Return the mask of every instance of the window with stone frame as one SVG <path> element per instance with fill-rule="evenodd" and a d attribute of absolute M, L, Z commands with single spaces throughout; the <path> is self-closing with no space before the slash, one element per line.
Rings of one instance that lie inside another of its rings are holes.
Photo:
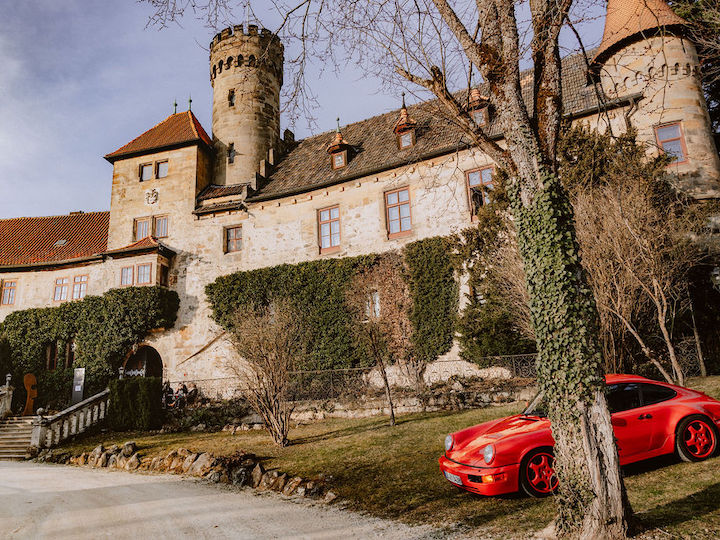
<path fill-rule="evenodd" d="M 230 107 L 234 107 L 235 105 L 235 91 L 234 89 L 230 89 L 228 93 L 228 106 Z"/>
<path fill-rule="evenodd" d="M 676 165 L 688 162 L 687 151 L 682 127 L 680 122 L 676 122 L 654 127 L 658 145 L 666 155 L 673 157 L 672 165 Z"/>
<path fill-rule="evenodd" d="M 80 275 L 78 276 L 74 276 L 73 280 L 72 297 L 73 300 L 78 300 L 84 298 L 86 295 L 88 283 L 88 275 Z"/>
<path fill-rule="evenodd" d="M 168 216 L 153 216 L 153 233 L 155 237 L 160 238 L 166 238 L 168 235 Z"/>
<path fill-rule="evenodd" d="M 152 163 L 144 164 L 140 165 L 139 178 L 141 182 L 146 181 L 153 179 L 153 169 L 154 167 Z"/>
<path fill-rule="evenodd" d="M 15 301 L 17 284 L 17 280 L 2 280 L 1 285 L 0 301 L 0 305 L 14 305 Z"/>
<path fill-rule="evenodd" d="M 168 159 L 163 161 L 156 162 L 156 178 L 162 178 L 167 177 L 169 168 L 169 163 Z"/>
<path fill-rule="evenodd" d="M 411 233 L 412 226 L 409 191 L 409 188 L 403 188 L 390 191 L 385 193 L 386 217 L 388 237 L 393 238 Z"/>
<path fill-rule="evenodd" d="M 66 277 L 64 278 L 57 278 L 55 281 L 55 285 L 53 297 L 53 301 L 58 302 L 67 301 L 68 297 L 70 285 L 70 279 Z"/>
<path fill-rule="evenodd" d="M 151 270 L 152 266 L 151 263 L 146 263 L 137 265 L 137 285 L 151 284 Z"/>
<path fill-rule="evenodd" d="M 151 235 L 151 217 L 145 217 L 143 218 L 138 218 L 134 220 L 133 231 L 133 241 L 135 242 Z"/>
<path fill-rule="evenodd" d="M 494 173 L 494 166 L 490 165 L 466 172 L 466 185 L 468 194 L 468 198 L 471 216 L 474 220 L 481 206 L 491 203 L 490 194 L 493 188 L 493 182 L 492 177 Z"/>
<path fill-rule="evenodd" d="M 232 226 L 224 229 L 224 249 L 225 253 L 228 253 L 241 251 L 242 247 L 242 226 Z"/>
<path fill-rule="evenodd" d="M 134 283 L 134 268 L 135 267 L 131 266 L 121 268 L 121 286 L 132 286 Z"/>
<path fill-rule="evenodd" d="M 230 164 L 234 163 L 235 151 L 234 143 L 230 143 L 228 147 L 228 154 L 227 159 L 229 164 Z"/>
<path fill-rule="evenodd" d="M 317 214 L 320 249 L 321 254 L 339 250 L 341 237 L 340 230 L 340 225 L 339 206 L 332 207 L 318 210 Z"/>

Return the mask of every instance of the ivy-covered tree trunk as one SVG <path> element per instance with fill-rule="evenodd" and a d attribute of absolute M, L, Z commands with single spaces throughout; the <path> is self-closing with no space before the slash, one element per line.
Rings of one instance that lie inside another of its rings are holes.
<path fill-rule="evenodd" d="M 572 209 L 567 194 L 555 174 L 544 174 L 535 191 L 527 187 L 522 194 L 517 186 L 512 196 L 514 214 L 530 299 L 531 314 L 538 345 L 538 382 L 546 397 L 548 413 L 555 442 L 556 470 L 560 483 L 556 531 L 561 536 L 576 536 L 582 538 L 622 538 L 626 535 L 630 510 L 619 468 L 619 460 L 604 391 L 604 382 L 597 324 L 597 312 L 592 294 L 580 263 L 579 250 L 575 235 Z"/>

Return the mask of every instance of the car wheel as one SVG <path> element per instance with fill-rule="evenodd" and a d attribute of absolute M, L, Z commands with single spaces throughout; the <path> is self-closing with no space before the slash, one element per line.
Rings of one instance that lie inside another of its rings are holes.
<path fill-rule="evenodd" d="M 683 461 L 690 462 L 694 462 L 701 461 L 710 457 L 714 454 L 717 449 L 718 437 L 717 432 L 711 421 L 706 416 L 696 415 L 683 419 L 678 426 L 676 434 L 676 449 L 679 456 Z"/>
<path fill-rule="evenodd" d="M 555 458 L 552 449 L 548 448 L 543 448 L 532 451 L 523 459 L 520 469 L 520 485 L 523 492 L 532 497 L 545 497 L 554 493 L 558 489 L 559 482 L 555 474 L 554 467 Z"/>

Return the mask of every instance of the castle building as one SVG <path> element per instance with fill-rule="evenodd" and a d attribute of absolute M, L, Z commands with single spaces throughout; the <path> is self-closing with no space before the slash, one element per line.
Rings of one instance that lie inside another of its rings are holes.
<path fill-rule="evenodd" d="M 221 360 L 233 353 L 211 316 L 203 288 L 219 276 L 238 271 L 328 257 L 342 257 L 392 250 L 417 239 L 454 233 L 472 225 L 476 208 L 487 201 L 487 190 L 492 189 L 493 162 L 470 143 L 467 137 L 430 102 L 399 109 L 296 142 L 290 131 L 280 132 L 280 92 L 283 81 L 283 46 L 274 34 L 254 25 L 229 27 L 215 36 L 210 45 L 210 80 L 213 87 L 212 138 L 190 111 L 173 114 L 104 158 L 113 164 L 110 211 L 0 220 L 0 320 L 15 310 L 56 305 L 105 292 L 116 287 L 159 285 L 177 290 L 181 301 L 175 328 L 153 333 L 135 353 L 128 352 L 127 370 L 161 371 L 170 381 L 211 379 L 225 375 Z M 697 52 L 684 30 L 686 24 L 661 0 L 609 0 L 603 42 L 592 54 L 589 71 L 583 55 L 566 56 L 562 66 L 564 111 L 570 121 L 617 133 L 633 127 L 651 155 L 663 151 L 675 157 L 670 166 L 682 189 L 698 199 L 720 198 L 720 163 L 701 86 Z M 469 106 L 475 118 L 502 144 L 496 112 L 479 87 L 470 93 Z M 527 72 L 522 83 L 532 87 L 532 72 Z"/>

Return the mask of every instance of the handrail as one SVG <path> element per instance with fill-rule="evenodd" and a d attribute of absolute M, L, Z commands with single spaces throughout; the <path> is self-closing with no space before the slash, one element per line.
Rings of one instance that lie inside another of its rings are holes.
<path fill-rule="evenodd" d="M 95 402 L 100 400 L 109 395 L 109 389 L 105 389 L 99 393 L 76 404 L 52 416 L 46 417 L 40 416 L 41 420 L 47 423 L 52 423 L 81 409 Z"/>
<path fill-rule="evenodd" d="M 38 409 L 38 416 L 34 422 L 31 440 L 31 445 L 40 448 L 50 448 L 57 445 L 71 437 L 83 432 L 90 427 L 101 422 L 106 418 L 109 404 L 109 389 L 105 389 L 97 394 L 50 417 L 42 417 L 42 409 Z"/>

